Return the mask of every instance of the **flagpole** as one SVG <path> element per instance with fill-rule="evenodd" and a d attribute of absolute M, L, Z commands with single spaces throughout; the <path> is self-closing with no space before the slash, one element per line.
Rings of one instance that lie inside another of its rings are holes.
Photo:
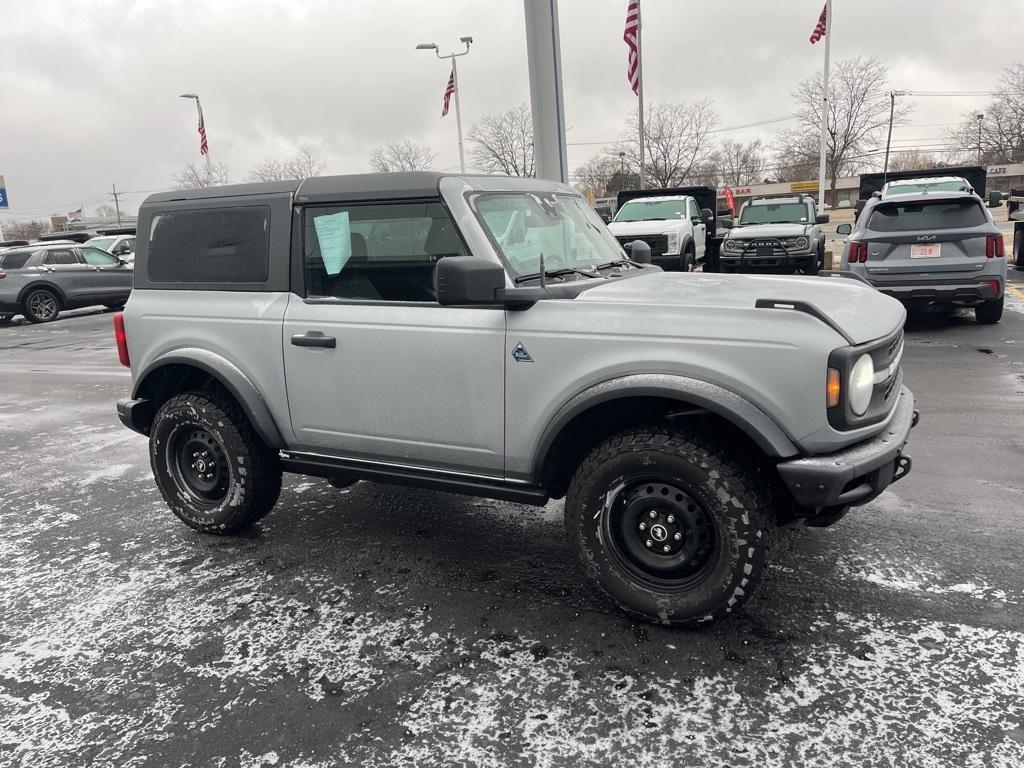
<path fill-rule="evenodd" d="M 825 12 L 826 16 L 825 44 L 822 103 L 819 170 L 819 190 L 818 201 L 821 211 L 825 204 L 825 189 L 828 115 L 829 95 L 829 65 L 832 17 L 832 0 L 826 0 Z"/>
<path fill-rule="evenodd" d="M 644 113 L 643 80 L 642 49 L 641 43 L 642 29 L 641 2 L 637 0 L 637 30 L 636 34 L 637 44 L 638 103 L 638 119 L 640 160 L 639 167 L 639 188 L 643 189 L 645 185 L 645 175 L 644 171 L 645 151 Z"/>
<path fill-rule="evenodd" d="M 453 53 L 451 57 L 452 65 L 452 75 L 454 87 L 455 105 L 460 163 L 460 173 L 465 174 L 465 167 L 463 141 L 462 127 L 461 122 L 460 91 L 457 70 L 456 55 Z"/>

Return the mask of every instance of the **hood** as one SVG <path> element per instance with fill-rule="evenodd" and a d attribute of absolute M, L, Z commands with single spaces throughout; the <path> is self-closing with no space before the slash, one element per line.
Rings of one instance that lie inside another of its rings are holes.
<path fill-rule="evenodd" d="M 576 300 L 586 301 L 668 305 L 764 312 L 766 322 L 770 322 L 771 313 L 797 310 L 756 308 L 757 300 L 772 300 L 785 303 L 802 302 L 815 308 L 856 345 L 875 340 L 890 333 L 904 322 L 905 310 L 899 302 L 856 280 L 843 278 L 795 277 L 762 275 L 659 272 L 611 281 L 584 291 Z"/>
<path fill-rule="evenodd" d="M 689 224 L 687 219 L 666 219 L 664 220 L 654 220 L 627 222 L 610 222 L 607 226 L 614 236 L 663 234 Z"/>
<path fill-rule="evenodd" d="M 785 224 L 766 224 L 750 225 L 733 227 L 728 234 L 728 239 L 754 239 L 764 237 L 772 237 L 777 238 L 807 235 L 810 224 L 789 223 Z"/>

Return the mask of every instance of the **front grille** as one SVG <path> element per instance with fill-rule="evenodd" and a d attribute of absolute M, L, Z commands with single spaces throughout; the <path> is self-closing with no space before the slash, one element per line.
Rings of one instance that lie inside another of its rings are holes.
<path fill-rule="evenodd" d="M 642 240 L 648 244 L 651 250 L 652 259 L 664 256 L 667 252 L 667 235 L 636 235 L 634 236 L 616 236 L 617 241 L 626 249 L 628 244 L 636 240 Z"/>

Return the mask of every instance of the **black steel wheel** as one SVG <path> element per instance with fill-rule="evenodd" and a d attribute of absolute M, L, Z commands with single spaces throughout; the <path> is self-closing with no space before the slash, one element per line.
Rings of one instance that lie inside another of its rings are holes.
<path fill-rule="evenodd" d="M 31 323 L 45 323 L 56 319 L 61 309 L 61 300 L 55 292 L 46 288 L 37 288 L 29 291 L 23 301 L 23 314 Z"/>
<path fill-rule="evenodd" d="M 570 484 L 565 507 L 567 532 L 583 571 L 602 590 L 626 611 L 663 624 L 695 626 L 728 616 L 753 595 L 767 570 L 773 515 L 766 482 L 754 468 L 755 460 L 700 434 L 686 434 L 666 423 L 622 431 L 596 446 L 578 468 Z"/>
<path fill-rule="evenodd" d="M 150 460 L 157 486 L 171 510 L 190 527 L 206 533 L 230 534 L 246 528 L 269 513 L 275 505 L 281 488 L 282 474 L 277 452 L 262 441 L 237 403 L 225 392 L 217 390 L 186 393 L 172 397 L 159 408 L 150 429 Z"/>

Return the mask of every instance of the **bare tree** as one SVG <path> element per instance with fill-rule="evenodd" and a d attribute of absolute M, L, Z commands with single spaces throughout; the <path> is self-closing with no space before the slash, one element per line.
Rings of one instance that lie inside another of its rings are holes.
<path fill-rule="evenodd" d="M 223 185 L 229 183 L 229 169 L 222 163 L 214 164 L 208 172 L 205 164 L 189 163 L 178 172 L 172 175 L 172 180 L 178 189 L 196 189 Z"/>
<path fill-rule="evenodd" d="M 678 185 L 691 179 L 701 159 L 709 154 L 710 133 L 719 119 L 709 98 L 691 104 L 652 103 L 645 110 L 644 130 L 645 140 L 644 162 L 645 182 L 651 186 L 662 188 Z M 626 153 L 627 164 L 634 169 L 640 166 L 638 115 L 632 115 L 629 120 L 619 149 Z"/>
<path fill-rule="evenodd" d="M 889 170 L 894 172 L 901 171 L 924 170 L 940 167 L 940 163 L 933 154 L 916 149 L 891 152 L 889 160 Z"/>
<path fill-rule="evenodd" d="M 535 176 L 533 130 L 532 119 L 529 107 L 524 103 L 504 113 L 486 115 L 471 127 L 466 136 L 471 145 L 469 154 L 471 161 L 477 168 L 485 172 L 524 177 Z"/>
<path fill-rule="evenodd" d="M 302 179 L 318 176 L 326 165 L 325 161 L 308 145 L 304 144 L 299 146 L 298 151 L 292 157 L 282 161 L 275 158 L 262 160 L 255 165 L 245 179 L 250 182 L 262 182 L 289 179 Z"/>
<path fill-rule="evenodd" d="M 980 145 L 981 162 L 987 164 L 1015 163 L 1024 161 L 1024 63 L 1018 62 L 1005 69 L 996 86 L 993 98 L 982 111 L 964 114 L 960 125 L 947 133 L 951 143 L 955 147 L 954 154 L 961 161 L 977 162 Z M 983 114 L 980 126 L 980 135 L 977 114 Z"/>
<path fill-rule="evenodd" d="M 389 142 L 382 146 L 377 146 L 371 151 L 369 159 L 370 167 L 377 172 L 383 172 L 420 171 L 429 168 L 434 162 L 436 155 L 428 146 L 417 144 L 408 139 L 398 142 Z"/>
<path fill-rule="evenodd" d="M 117 213 L 116 208 L 112 205 L 106 203 L 96 206 L 95 212 L 98 217 L 107 218 L 115 217 Z"/>
<path fill-rule="evenodd" d="M 608 154 L 599 154 L 592 157 L 584 163 L 577 167 L 575 173 L 576 185 L 580 190 L 585 192 L 589 191 L 594 197 L 605 197 L 617 191 L 612 189 L 615 179 L 620 175 L 624 168 L 622 163 Z"/>
<path fill-rule="evenodd" d="M 31 221 L 19 221 L 5 222 L 3 226 L 4 238 L 8 240 L 24 240 L 33 241 L 42 233 L 50 230 L 50 226 L 49 222 L 42 220 L 33 220 Z"/>
<path fill-rule="evenodd" d="M 767 166 L 767 160 L 762 142 L 758 139 L 745 143 L 727 138 L 721 142 L 711 158 L 711 163 L 714 167 L 713 180 L 735 186 L 745 186 L 761 183 L 765 177 Z"/>
<path fill-rule="evenodd" d="M 890 113 L 888 70 L 878 59 L 858 57 L 838 62 L 830 79 L 826 134 L 826 173 L 834 190 L 838 176 L 854 173 L 871 146 L 879 146 L 884 140 Z M 779 132 L 775 152 L 784 163 L 797 167 L 818 166 L 823 90 L 821 75 L 803 80 L 791 94 L 796 102 L 797 125 Z M 912 109 L 911 105 L 897 101 L 894 121 L 896 125 L 906 122 Z"/>
<path fill-rule="evenodd" d="M 288 178 L 284 169 L 284 165 L 280 160 L 274 159 L 266 159 L 260 161 L 254 166 L 246 177 L 246 181 L 251 182 L 261 182 L 274 181 Z"/>
<path fill-rule="evenodd" d="M 284 163 L 284 171 L 287 178 L 304 179 L 319 176 L 327 163 L 307 144 L 301 144 L 294 155 Z"/>

